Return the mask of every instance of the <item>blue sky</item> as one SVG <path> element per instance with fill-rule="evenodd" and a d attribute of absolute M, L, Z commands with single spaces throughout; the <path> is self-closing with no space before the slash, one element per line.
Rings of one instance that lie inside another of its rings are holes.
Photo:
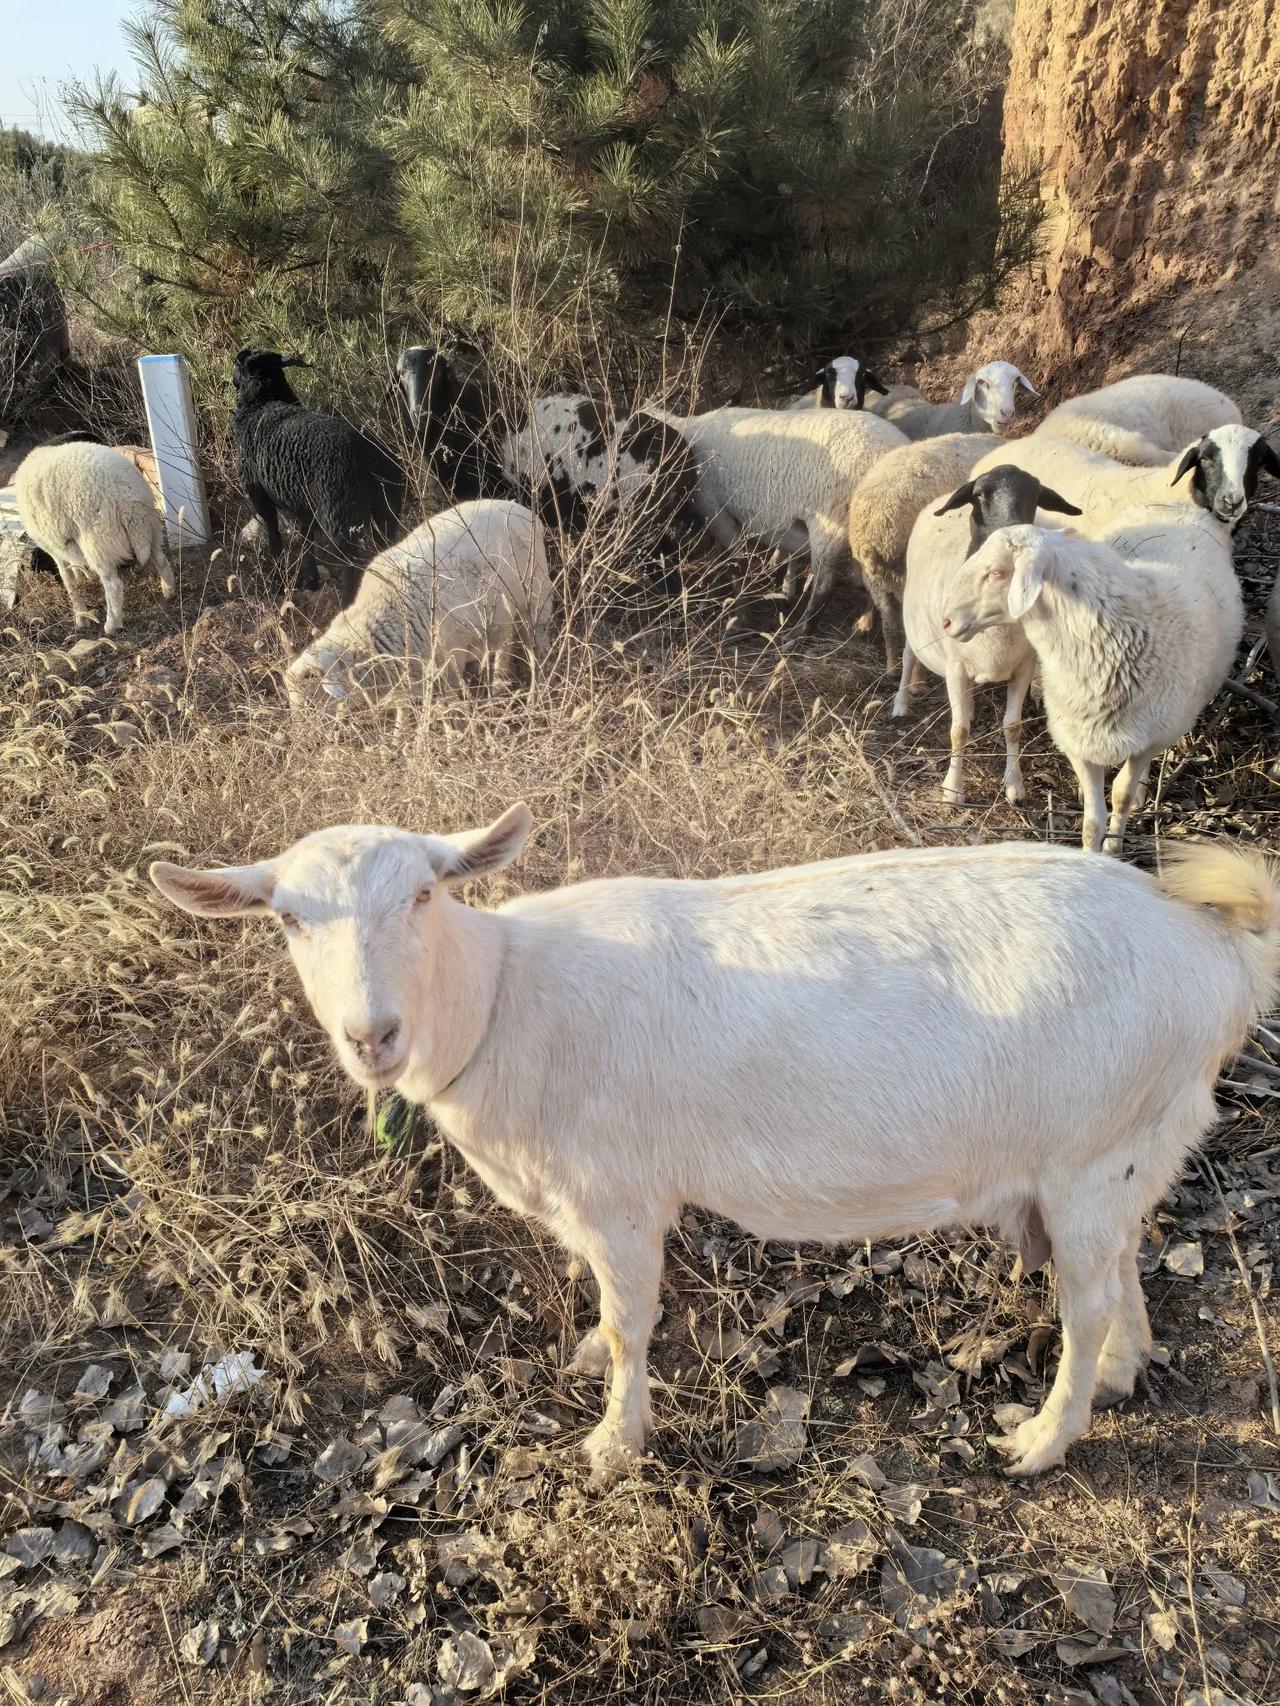
<path fill-rule="evenodd" d="M 132 63 L 121 33 L 121 22 L 141 9 L 140 0 L 2 0 L 3 45 L 0 49 L 0 124 L 6 127 L 16 125 L 53 138 L 68 136 L 66 122 L 58 110 L 59 87 L 67 78 L 89 78 L 97 68 L 127 73 Z"/>

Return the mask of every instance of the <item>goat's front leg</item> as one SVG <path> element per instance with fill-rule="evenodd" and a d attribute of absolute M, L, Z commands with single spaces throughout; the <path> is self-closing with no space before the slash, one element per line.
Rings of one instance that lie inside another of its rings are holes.
<path fill-rule="evenodd" d="M 949 660 L 945 678 L 951 714 L 950 740 L 952 757 L 942 785 L 942 797 L 945 804 L 959 805 L 965 804 L 964 755 L 971 729 L 974 705 L 974 682 L 962 665 Z"/>
<path fill-rule="evenodd" d="M 613 1368 L 605 1417 L 583 1444 L 592 1469 L 592 1487 L 606 1487 L 629 1463 L 641 1455 L 651 1423 L 646 1356 L 657 1307 L 663 1256 L 662 1226 L 656 1223 L 610 1220 L 583 1232 L 576 1242 L 596 1277 L 600 1292 L 600 1324 L 596 1334 L 587 1337 L 574 1364 L 580 1367 L 599 1367 L 606 1352 Z"/>

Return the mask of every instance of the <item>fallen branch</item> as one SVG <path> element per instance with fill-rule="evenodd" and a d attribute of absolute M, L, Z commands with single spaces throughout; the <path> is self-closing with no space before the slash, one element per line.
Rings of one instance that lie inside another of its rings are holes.
<path fill-rule="evenodd" d="M 1232 677 L 1228 677 L 1225 683 L 1227 689 L 1264 709 L 1273 716 L 1280 715 L 1280 705 L 1246 684 Z"/>

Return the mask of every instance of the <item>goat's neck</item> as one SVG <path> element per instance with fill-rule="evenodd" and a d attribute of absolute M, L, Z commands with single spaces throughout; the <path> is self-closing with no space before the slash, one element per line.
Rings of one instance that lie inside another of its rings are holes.
<path fill-rule="evenodd" d="M 437 915 L 428 936 L 423 975 L 424 990 L 423 1015 L 413 1053 L 398 1087 L 412 1100 L 427 1103 L 452 1083 L 472 1060 L 484 1037 L 495 1003 L 504 955 L 504 927 L 498 915 L 466 906 L 446 893 L 436 898 Z"/>

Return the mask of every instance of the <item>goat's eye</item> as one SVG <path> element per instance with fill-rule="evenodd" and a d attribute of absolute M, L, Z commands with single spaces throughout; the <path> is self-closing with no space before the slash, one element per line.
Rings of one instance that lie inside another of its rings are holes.
<path fill-rule="evenodd" d="M 297 932 L 301 927 L 298 917 L 290 911 L 283 911 L 278 914 L 282 926 L 289 932 Z"/>
<path fill-rule="evenodd" d="M 432 897 L 433 889 L 432 885 L 423 885 L 416 893 L 412 904 L 416 907 L 424 905 L 428 903 Z"/>

